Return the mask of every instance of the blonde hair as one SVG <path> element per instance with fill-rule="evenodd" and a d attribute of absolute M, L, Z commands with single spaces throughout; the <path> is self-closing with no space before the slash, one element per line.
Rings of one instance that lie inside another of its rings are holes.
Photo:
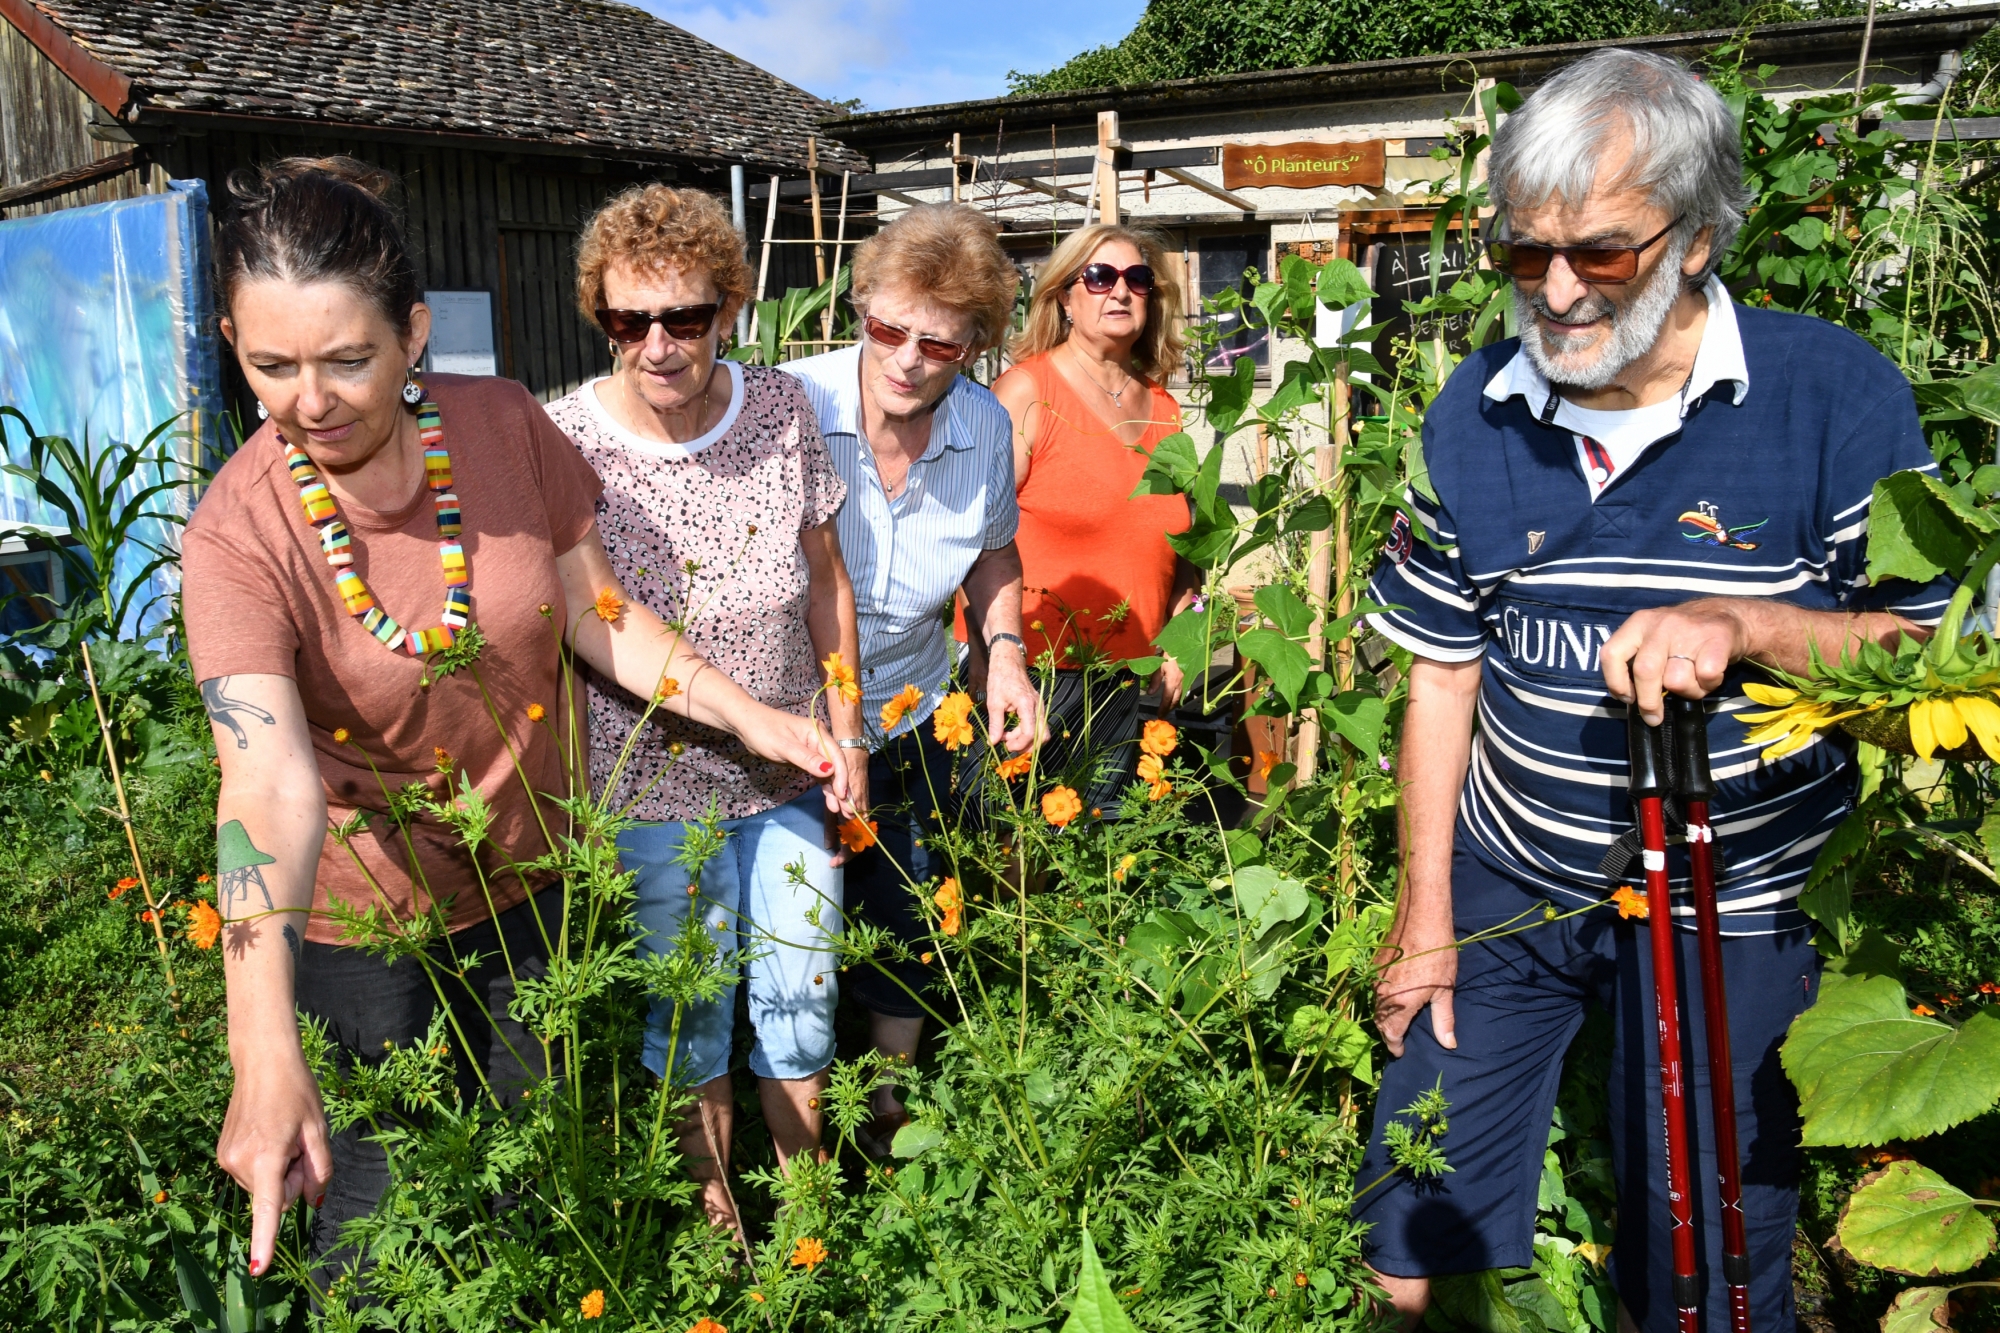
<path fill-rule="evenodd" d="M 1096 251 L 1108 242 L 1122 240 L 1134 246 L 1155 275 L 1154 289 L 1147 301 L 1146 323 L 1132 350 L 1133 367 L 1142 375 L 1161 382 L 1177 367 L 1185 347 L 1182 291 L 1164 239 L 1151 231 L 1101 223 L 1083 227 L 1065 239 L 1039 268 L 1023 331 L 1013 341 L 1009 353 L 1016 362 L 1049 351 L 1067 340 L 1070 330 L 1057 296 L 1073 284 Z"/>
<path fill-rule="evenodd" d="M 751 271 L 744 252 L 744 239 L 719 201 L 706 192 L 654 184 L 629 188 L 606 202 L 585 226 L 577 260 L 577 303 L 588 321 L 604 301 L 604 272 L 612 263 L 623 262 L 642 272 L 675 269 L 689 276 L 707 275 L 726 314 L 740 307 L 752 293 Z"/>
<path fill-rule="evenodd" d="M 859 246 L 852 261 L 852 302 L 863 311 L 877 293 L 899 291 L 973 320 L 973 353 L 998 345 L 1008 329 L 1021 276 L 997 242 L 994 227 L 970 208 L 953 204 L 929 204 L 912 208 Z"/>

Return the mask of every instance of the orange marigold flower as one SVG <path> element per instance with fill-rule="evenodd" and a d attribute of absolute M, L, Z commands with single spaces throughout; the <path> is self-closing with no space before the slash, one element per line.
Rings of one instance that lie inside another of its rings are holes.
<path fill-rule="evenodd" d="M 656 699 L 663 702 L 679 695 L 683 692 L 680 683 L 676 678 L 663 677 L 656 691 Z"/>
<path fill-rule="evenodd" d="M 1955 1008 L 1964 1002 L 1955 994 L 1946 994 L 1937 997 L 1938 1003 L 1945 1008 Z"/>
<path fill-rule="evenodd" d="M 207 950 L 215 946 L 222 924 L 221 919 L 214 906 L 205 901 L 197 901 L 190 909 L 188 925 L 188 937 L 198 949 Z"/>
<path fill-rule="evenodd" d="M 205 872 L 196 876 L 196 884 L 206 884 L 211 882 L 211 876 Z"/>
<path fill-rule="evenodd" d="M 1140 746 L 1143 753 L 1162 758 L 1171 755 L 1178 743 L 1178 730 L 1172 723 L 1162 719 L 1148 720 L 1144 726 Z"/>
<path fill-rule="evenodd" d="M 972 744 L 974 737 L 974 730 L 970 719 L 975 705 L 970 695 L 963 692 L 954 692 L 944 699 L 933 714 L 934 738 L 950 751 Z"/>
<path fill-rule="evenodd" d="M 156 911 L 149 909 L 140 913 L 138 918 L 141 922 L 150 924 L 159 920 L 158 915 Z"/>
<path fill-rule="evenodd" d="M 1609 901 L 1616 905 L 1621 919 L 1632 919 L 1647 920 L 1649 916 L 1649 904 L 1647 895 L 1625 885 L 1614 892 Z"/>
<path fill-rule="evenodd" d="M 849 852 L 858 853 L 865 851 L 876 844 L 879 825 L 876 821 L 865 821 L 858 815 L 845 820 L 839 825 L 838 835 L 842 844 Z"/>
<path fill-rule="evenodd" d="M 112 890 L 108 891 L 109 900 L 115 900 L 131 889 L 138 886 L 139 882 L 136 878 L 126 877 L 118 881 Z"/>
<path fill-rule="evenodd" d="M 332 738 L 335 743 L 342 745 L 347 744 L 350 738 L 350 732 L 346 727 L 335 728 L 332 734 Z"/>
<path fill-rule="evenodd" d="M 705 1317 L 689 1328 L 688 1333 L 728 1333 L 727 1329 L 717 1321 Z"/>
<path fill-rule="evenodd" d="M 531 723 L 540 723 L 546 718 L 546 710 L 542 704 L 537 702 L 529 704 L 526 710 L 526 716 Z"/>
<path fill-rule="evenodd" d="M 820 664 L 827 677 L 828 688 L 847 703 L 859 703 L 861 693 L 855 668 L 843 661 L 842 653 L 830 653 Z"/>
<path fill-rule="evenodd" d="M 1003 779 L 1011 781 L 1027 773 L 1033 765 L 1033 754 L 1025 751 L 1019 754 L 1000 761 L 997 765 L 997 772 Z"/>
<path fill-rule="evenodd" d="M 1920 1017 L 1931 1017 L 1935 1016 L 1935 1011 L 1926 1005 L 1920 1003 L 1912 1007 L 1912 1013 Z"/>
<path fill-rule="evenodd" d="M 580 1308 L 581 1316 L 586 1319 L 596 1319 L 602 1317 L 605 1307 L 605 1297 L 602 1289 L 594 1289 L 580 1299 Z"/>
<path fill-rule="evenodd" d="M 791 1266 L 805 1268 L 809 1273 L 819 1264 L 825 1262 L 828 1256 L 825 1247 L 818 1239 L 811 1237 L 802 1237 L 796 1243 L 790 1262 Z"/>
<path fill-rule="evenodd" d="M 594 601 L 593 608 L 598 617 L 606 623 L 613 623 L 619 620 L 624 611 L 625 602 L 616 587 L 606 587 L 597 593 Z"/>
<path fill-rule="evenodd" d="M 1077 793 L 1067 786 L 1058 786 L 1047 793 L 1041 799 L 1040 808 L 1044 819 L 1050 824 L 1057 827 L 1065 827 L 1083 812 L 1083 805 Z"/>
<path fill-rule="evenodd" d="M 880 712 L 880 720 L 885 730 L 892 730 L 911 711 L 921 706 L 924 694 L 914 683 L 905 685 L 901 691 L 884 704 Z"/>
<path fill-rule="evenodd" d="M 940 928 L 946 935 L 956 937 L 962 928 L 964 902 L 958 881 L 952 877 L 945 877 L 940 888 L 933 896 L 933 903 L 944 913 Z"/>

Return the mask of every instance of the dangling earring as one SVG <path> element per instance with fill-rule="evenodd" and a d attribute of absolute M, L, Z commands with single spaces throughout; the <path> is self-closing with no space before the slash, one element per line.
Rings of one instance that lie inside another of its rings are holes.
<path fill-rule="evenodd" d="M 267 408 L 260 399 L 255 404 L 256 410 L 256 414 L 259 420 L 267 420 L 270 416 Z"/>
<path fill-rule="evenodd" d="M 420 373 L 414 365 L 406 369 L 406 379 L 401 391 L 401 398 L 407 409 L 414 413 L 425 399 L 425 388 Z"/>

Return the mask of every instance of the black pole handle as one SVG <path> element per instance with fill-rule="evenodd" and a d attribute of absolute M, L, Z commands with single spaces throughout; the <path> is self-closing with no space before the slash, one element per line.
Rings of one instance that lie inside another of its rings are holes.
<path fill-rule="evenodd" d="M 1675 793 L 1687 801 L 1712 801 L 1716 790 L 1710 771 L 1706 714 L 1701 701 L 1672 696 L 1666 698 L 1666 729 L 1672 732 L 1671 742 L 1673 749 L 1671 766 Z"/>
<path fill-rule="evenodd" d="M 1634 799 L 1664 796 L 1670 788 L 1668 756 L 1663 727 L 1648 726 L 1636 702 L 1628 705 L 1627 725 L 1630 768 L 1629 794 Z"/>

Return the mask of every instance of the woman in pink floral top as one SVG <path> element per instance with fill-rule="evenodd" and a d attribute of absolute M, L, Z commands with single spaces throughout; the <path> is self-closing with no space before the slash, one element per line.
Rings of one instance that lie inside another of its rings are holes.
<path fill-rule="evenodd" d="M 620 583 L 756 700 L 806 716 L 823 679 L 819 662 L 836 652 L 850 665 L 858 656 L 855 608 L 833 521 L 846 494 L 799 383 L 783 372 L 720 360 L 719 337 L 750 292 L 742 238 L 710 195 L 654 185 L 632 189 L 611 200 L 588 225 L 579 255 L 579 301 L 610 337 L 618 368 L 550 406 L 549 415 L 575 442 L 605 484 L 597 523 Z M 843 879 L 827 833 L 830 805 L 802 773 L 756 757 L 731 736 L 656 711 L 617 768 L 646 706 L 614 683 L 593 677 L 590 692 L 592 782 L 637 822 L 618 839 L 622 864 L 636 874 L 642 950 L 672 952 L 691 911 L 699 911 L 719 950 L 751 952 L 745 971 L 757 1041 L 749 1059 L 781 1163 L 800 1151 L 821 1155 L 818 1101 L 832 1059 Z M 655 1000 L 645 1044 L 646 1065 L 678 1086 L 699 1086 L 700 1102 L 683 1127 L 682 1141 L 713 1223 L 738 1227 L 725 1182 L 733 1112 L 729 1080 L 735 988 L 714 1001 L 682 1009 L 675 1042 L 675 1003 Z M 818 704 L 850 770 L 862 732 L 858 705 L 829 690 Z M 693 826 L 717 818 L 727 836 L 693 885 L 681 857 Z"/>

